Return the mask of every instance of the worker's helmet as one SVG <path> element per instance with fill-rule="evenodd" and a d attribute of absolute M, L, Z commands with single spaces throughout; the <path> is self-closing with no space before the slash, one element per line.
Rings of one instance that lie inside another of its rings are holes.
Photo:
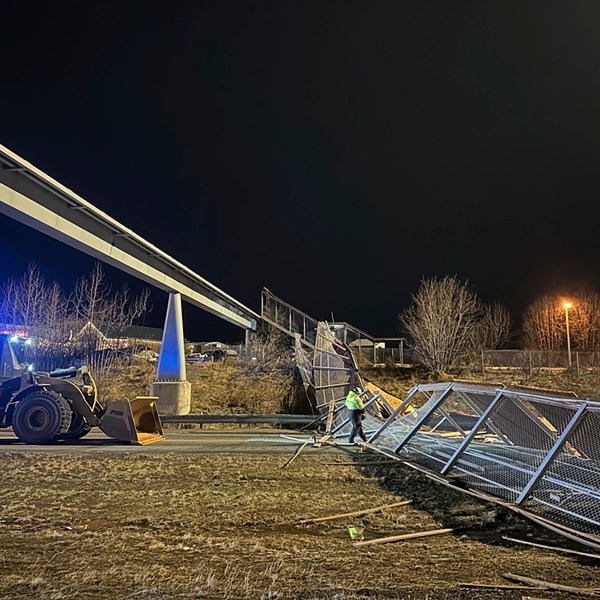
<path fill-rule="evenodd" d="M 357 394 L 362 394 L 363 392 L 362 388 L 359 386 L 358 385 L 355 389 L 355 390 Z"/>

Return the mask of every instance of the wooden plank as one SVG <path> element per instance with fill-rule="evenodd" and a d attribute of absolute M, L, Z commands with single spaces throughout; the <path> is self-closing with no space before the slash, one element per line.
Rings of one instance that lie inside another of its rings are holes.
<path fill-rule="evenodd" d="M 389 543 L 393 542 L 425 537 L 448 534 L 454 531 L 454 529 L 449 528 L 443 529 L 420 532 L 416 533 L 392 536 L 358 542 L 353 545 L 360 546 L 380 544 Z"/>
<path fill-rule="evenodd" d="M 404 506 L 411 504 L 413 500 L 406 500 L 376 507 L 357 511 L 337 514 L 329 516 L 306 519 L 297 522 L 298 524 L 313 523 L 320 522 L 348 517 L 360 516 L 379 512 L 389 508 Z"/>
<path fill-rule="evenodd" d="M 301 452 L 310 442 L 311 441 L 307 441 L 302 444 L 295 452 L 293 456 L 281 467 L 283 468 L 287 468 L 297 457 Z"/>
<path fill-rule="evenodd" d="M 509 580 L 515 581 L 529 585 L 537 586 L 538 588 L 569 592 L 576 594 L 594 596 L 599 596 L 597 590 L 593 589 L 588 589 L 558 584 L 522 576 L 510 573 L 507 573 L 502 576 Z"/>
<path fill-rule="evenodd" d="M 315 448 L 320 448 L 324 444 L 331 443 L 331 440 L 335 438 L 330 434 L 325 434 L 320 440 L 313 444 Z"/>
<path fill-rule="evenodd" d="M 502 584 L 493 584 L 471 583 L 459 583 L 458 587 L 471 588 L 496 589 L 503 590 L 535 590 L 540 591 L 540 588 L 537 586 L 526 586 L 522 585 Z"/>
<path fill-rule="evenodd" d="M 600 559 L 600 554 L 595 554 L 583 552 L 571 549 L 553 546 L 545 545 L 524 540 L 513 538 L 506 536 L 501 536 L 505 540 L 534 547 L 555 551 L 577 555 L 591 558 L 596 559 Z"/>

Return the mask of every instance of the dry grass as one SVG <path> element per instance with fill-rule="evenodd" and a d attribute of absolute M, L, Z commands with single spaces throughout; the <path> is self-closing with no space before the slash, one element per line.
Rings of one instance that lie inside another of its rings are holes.
<path fill-rule="evenodd" d="M 267 600 L 450 599 L 520 599 L 525 593 L 558 600 L 576 596 L 554 592 L 466 590 L 457 587 L 460 582 L 507 584 L 501 573 L 510 572 L 573 586 L 600 587 L 600 562 L 521 546 L 511 546 L 501 540 L 501 534 L 557 545 L 567 544 L 511 512 L 433 483 L 405 465 L 342 466 L 349 458 L 323 453 L 300 455 L 288 469 L 281 468 L 289 456 L 251 454 L 134 454 L 116 457 L 108 454 L 57 455 L 5 452 L 0 483 L 0 600 L 80 600 L 263 599 Z M 289 380 L 243 371 L 228 362 L 189 366 L 188 373 L 194 395 L 192 412 L 276 412 L 289 389 Z M 297 520 L 376 506 L 408 498 L 413 504 L 352 521 L 365 527 L 366 538 L 448 527 L 457 528 L 456 534 L 358 549 L 349 541 L 345 520 L 299 526 Z M 506 383 L 575 391 L 580 395 L 598 398 L 597 376 L 564 379 L 557 375 L 506 381 Z M 375 383 L 402 398 L 418 379 L 416 373 L 378 370 L 365 373 Z M 114 393 L 123 398 L 146 394 L 154 371 L 126 371 Z M 356 460 L 375 458 L 357 454 Z M 477 373 L 471 380 L 484 381 Z"/>
<path fill-rule="evenodd" d="M 125 457 L 24 455 L 6 454 L 0 490 L 0 600 L 77 598 L 81 600 L 115 599 L 228 598 L 350 599 L 355 598 L 521 598 L 520 594 L 464 591 L 457 588 L 459 582 L 506 583 L 501 576 L 505 571 L 578 586 L 600 586 L 600 571 L 588 561 L 533 549 L 513 548 L 497 544 L 502 532 L 518 537 L 537 532 L 529 523 L 472 498 L 435 485 L 404 465 L 362 468 L 331 465 L 331 454 L 303 455 L 287 469 L 281 469 L 284 457 L 260 455 L 132 455 Z M 364 525 L 366 536 L 375 537 L 445 527 L 462 528 L 455 535 L 359 549 L 350 543 L 345 520 L 298 526 L 295 521 L 389 503 L 401 498 L 413 498 L 413 505 L 367 516 L 353 523 Z"/>
<path fill-rule="evenodd" d="M 146 361 L 141 361 L 130 364 L 126 362 L 121 363 L 114 361 L 107 369 L 100 372 L 92 372 L 96 380 L 99 397 L 105 405 L 115 400 L 127 399 L 131 400 L 138 396 L 148 396 L 151 384 L 155 380 L 156 366 Z"/>
<path fill-rule="evenodd" d="M 192 364 L 187 366 L 187 376 L 192 385 L 192 403 L 190 412 L 194 414 L 229 413 L 273 413 L 284 412 L 292 391 L 292 376 L 281 370 L 246 369 L 240 361 L 228 359 L 222 362 Z"/>
<path fill-rule="evenodd" d="M 292 376 L 284 370 L 263 370 L 259 368 L 249 369 L 235 359 L 229 359 L 223 362 L 186 364 L 187 376 L 192 385 L 192 394 L 191 413 L 217 414 L 238 413 L 273 413 L 293 411 L 297 408 L 296 404 L 302 400 L 296 397 L 297 392 Z M 133 399 L 138 396 L 145 396 L 149 394 L 151 385 L 156 375 L 156 365 L 142 361 L 132 364 L 113 362 L 107 370 L 95 375 L 101 400 L 105 403 L 121 399 Z"/>
<path fill-rule="evenodd" d="M 581 370 L 579 374 L 562 370 L 556 371 L 536 371 L 530 374 L 520 370 L 510 371 L 502 371 L 486 370 L 486 372 L 461 370 L 438 379 L 443 381 L 460 380 L 481 383 L 503 384 L 507 386 L 522 386 L 538 388 L 548 390 L 573 392 L 580 397 L 600 400 L 600 371 Z M 431 383 L 436 381 L 415 368 L 385 368 L 367 368 L 362 371 L 365 377 L 386 391 L 400 398 L 404 398 L 415 384 L 422 383 Z"/>

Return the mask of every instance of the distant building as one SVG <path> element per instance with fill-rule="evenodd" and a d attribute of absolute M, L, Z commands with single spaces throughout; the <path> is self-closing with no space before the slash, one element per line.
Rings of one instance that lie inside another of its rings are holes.
<path fill-rule="evenodd" d="M 137 345 L 142 345 L 157 352 L 160 350 L 163 332 L 163 328 L 155 328 L 135 325 L 123 328 L 116 328 L 109 326 L 96 326 L 90 321 L 76 334 L 72 338 L 77 339 L 86 338 L 84 339 L 96 338 L 96 349 L 117 348 L 125 348 Z"/>

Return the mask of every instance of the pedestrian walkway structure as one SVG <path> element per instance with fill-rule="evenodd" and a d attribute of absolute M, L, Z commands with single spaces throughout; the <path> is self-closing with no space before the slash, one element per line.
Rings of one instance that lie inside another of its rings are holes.
<path fill-rule="evenodd" d="M 169 299 L 156 378 L 151 394 L 159 396 L 159 408 L 162 414 L 185 414 L 189 412 L 190 388 L 186 380 L 181 305 L 182 299 L 248 331 L 255 329 L 260 316 L 220 289 L 101 210 L 6 147 L 0 145 L 0 212 L 18 221 L 107 263 L 169 293 Z"/>
<path fill-rule="evenodd" d="M 278 306 L 279 328 L 290 332 L 296 323 L 296 357 L 305 387 L 312 394 L 314 407 L 332 438 L 341 442 L 347 440 L 351 427 L 344 409 L 344 399 L 348 391 L 359 384 L 365 391 L 366 417 L 362 425 L 368 438 L 364 448 L 410 465 L 441 484 L 509 508 L 566 537 L 600 550 L 600 402 L 554 391 L 458 381 L 416 385 L 402 398 L 397 398 L 372 385 L 361 373 L 356 357 L 338 330 L 329 323 L 316 321 L 294 309 L 290 310 Z"/>

